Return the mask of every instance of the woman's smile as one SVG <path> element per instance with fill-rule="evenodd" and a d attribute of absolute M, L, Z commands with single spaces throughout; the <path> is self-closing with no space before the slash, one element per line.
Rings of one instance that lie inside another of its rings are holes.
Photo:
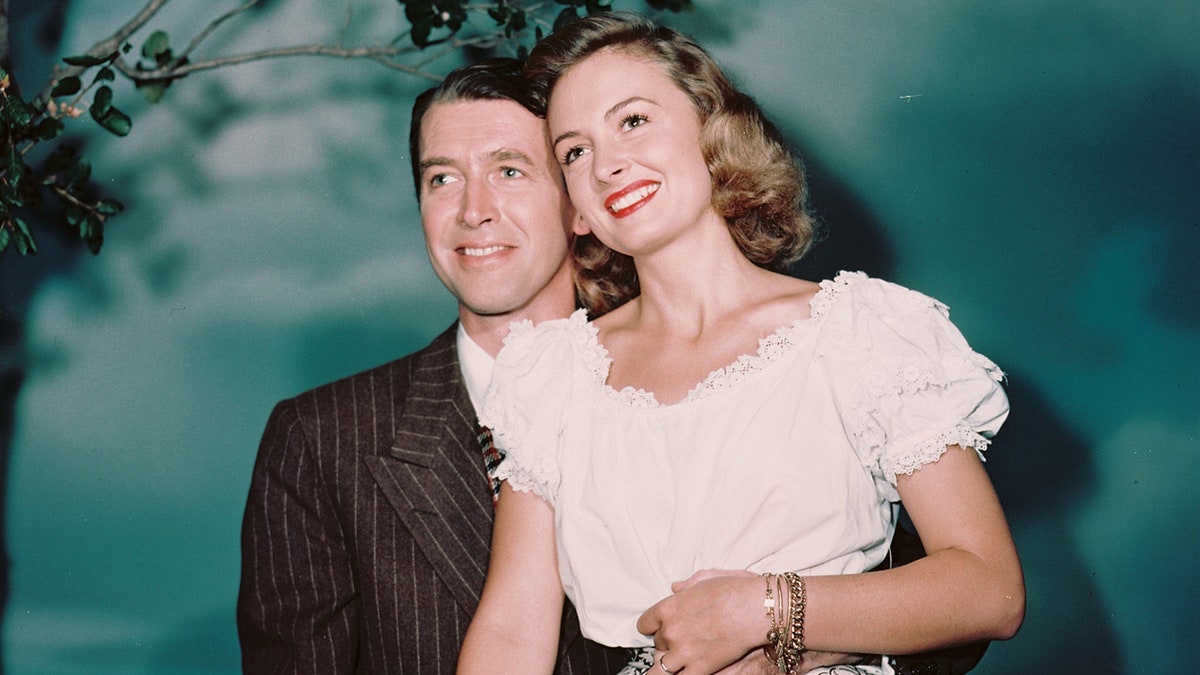
<path fill-rule="evenodd" d="M 661 184 L 655 181 L 645 180 L 639 180 L 612 194 L 605 201 L 605 208 L 612 213 L 614 217 L 621 218 L 629 215 L 640 209 L 650 201 L 657 192 Z"/>

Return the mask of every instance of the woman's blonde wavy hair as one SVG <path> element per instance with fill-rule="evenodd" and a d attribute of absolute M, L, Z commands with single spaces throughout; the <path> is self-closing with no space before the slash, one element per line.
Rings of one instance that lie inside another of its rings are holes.
<path fill-rule="evenodd" d="M 745 256 L 760 267 L 779 271 L 805 254 L 812 245 L 816 224 L 808 205 L 803 167 L 752 98 L 736 89 L 711 57 L 690 38 L 631 13 L 609 12 L 573 21 L 539 43 L 531 53 L 524 70 L 544 108 L 558 79 L 570 68 L 602 49 L 618 50 L 662 65 L 673 82 L 692 99 L 701 121 L 701 149 L 711 177 L 714 209 L 726 220 L 733 238 Z M 577 238 L 573 249 L 574 279 L 580 300 L 594 318 L 623 304 L 641 293 L 632 258 L 609 248 L 592 235 Z"/>

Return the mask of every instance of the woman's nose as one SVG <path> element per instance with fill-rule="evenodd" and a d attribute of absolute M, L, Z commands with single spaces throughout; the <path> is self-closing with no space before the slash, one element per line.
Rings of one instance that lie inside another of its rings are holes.
<path fill-rule="evenodd" d="M 596 180 L 602 183 L 607 183 L 617 178 L 628 169 L 629 161 L 626 153 L 618 147 L 612 146 L 604 148 L 598 147 L 593 149 L 593 173 Z"/>

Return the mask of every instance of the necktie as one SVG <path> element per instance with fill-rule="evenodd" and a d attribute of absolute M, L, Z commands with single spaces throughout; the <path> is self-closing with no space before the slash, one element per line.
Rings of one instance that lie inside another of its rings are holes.
<path fill-rule="evenodd" d="M 496 476 L 496 470 L 505 455 L 495 446 L 490 428 L 479 424 L 478 431 L 478 437 L 486 471 L 493 497 L 493 504 L 498 498 L 500 487 L 500 481 Z"/>

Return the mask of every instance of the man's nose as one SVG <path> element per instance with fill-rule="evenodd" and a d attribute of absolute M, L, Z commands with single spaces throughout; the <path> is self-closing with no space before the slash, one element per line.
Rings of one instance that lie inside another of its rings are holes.
<path fill-rule="evenodd" d="M 481 227 L 489 222 L 496 222 L 499 218 L 499 212 L 495 194 L 490 185 L 485 181 L 468 181 L 464 189 L 460 222 L 464 227 L 475 228 Z"/>

